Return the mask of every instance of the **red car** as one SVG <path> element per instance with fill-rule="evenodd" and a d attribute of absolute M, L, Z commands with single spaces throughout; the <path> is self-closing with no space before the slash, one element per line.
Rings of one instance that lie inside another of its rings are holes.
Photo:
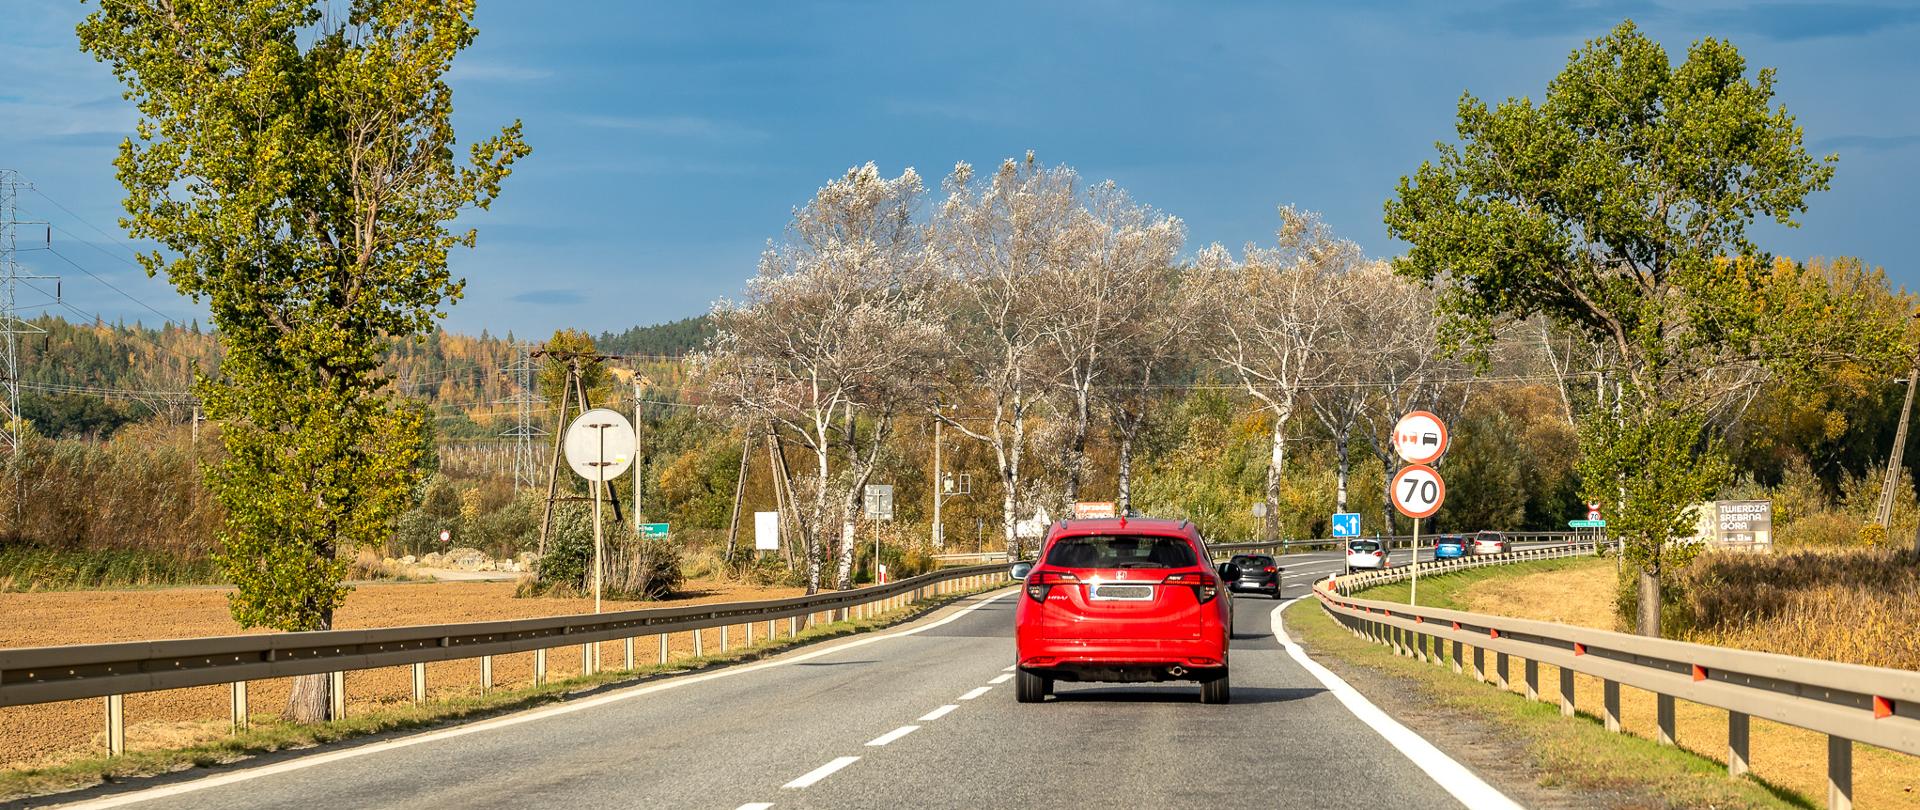
<path fill-rule="evenodd" d="M 1204 540 L 1189 521 L 1136 518 L 1061 521 L 1052 528 L 1025 580 L 1016 611 L 1017 674 L 1016 695 L 1020 702 L 1041 702 L 1058 681 L 1153 682 L 1175 680 L 1200 682 L 1202 703 L 1227 703 L 1230 699 L 1228 650 L 1232 619 L 1228 584 L 1240 574 L 1230 563 L 1212 567 Z"/>

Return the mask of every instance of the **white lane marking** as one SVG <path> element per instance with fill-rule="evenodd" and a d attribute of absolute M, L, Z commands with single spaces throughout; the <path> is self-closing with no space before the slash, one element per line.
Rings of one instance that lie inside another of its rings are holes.
<path fill-rule="evenodd" d="M 999 684 L 1007 682 L 1015 676 L 1011 673 L 1004 673 L 993 678 L 988 682 L 991 684 Z"/>
<path fill-rule="evenodd" d="M 877 642 L 916 634 L 948 624 L 993 602 L 1011 595 L 1011 591 L 991 596 L 941 619 L 916 627 L 891 633 L 858 638 L 818 650 L 745 666 L 723 668 L 710 673 L 674 677 L 657 683 L 634 687 L 576 701 L 481 722 L 379 742 L 196 780 L 60 806 L 80 810 L 116 807 L 196 792 L 207 789 L 430 742 L 513 726 L 550 717 L 572 713 L 692 684 L 789 665 Z"/>
<path fill-rule="evenodd" d="M 1295 603 L 1312 597 L 1296 597 L 1273 609 L 1269 617 L 1272 632 L 1291 657 L 1325 686 L 1352 714 L 1379 734 L 1463 805 L 1469 808 L 1492 808 L 1520 810 L 1521 806 L 1481 779 L 1449 756 L 1381 710 L 1340 677 L 1308 657 L 1302 648 L 1291 640 L 1284 630 L 1282 612 Z"/>
<path fill-rule="evenodd" d="M 917 722 L 928 722 L 939 719 L 949 713 L 960 708 L 955 704 L 948 704 L 940 707 L 919 718 Z"/>
<path fill-rule="evenodd" d="M 919 729 L 918 725 L 907 725 L 896 729 L 865 744 L 870 747 L 884 746 L 909 734 Z"/>
<path fill-rule="evenodd" d="M 1017 665 L 1010 665 L 1001 671 L 1003 672 L 1012 672 L 1017 669 Z"/>
<path fill-rule="evenodd" d="M 822 780 L 836 772 L 858 761 L 861 757 L 853 756 L 838 757 L 819 767 L 783 785 L 783 789 L 800 789 L 805 788 Z"/>
<path fill-rule="evenodd" d="M 741 805 L 735 810 L 767 810 L 775 805 L 771 802 L 754 802 Z"/>
<path fill-rule="evenodd" d="M 990 691 L 992 687 L 988 686 L 984 686 L 973 689 L 959 697 L 960 700 L 971 700 L 979 697 Z"/>

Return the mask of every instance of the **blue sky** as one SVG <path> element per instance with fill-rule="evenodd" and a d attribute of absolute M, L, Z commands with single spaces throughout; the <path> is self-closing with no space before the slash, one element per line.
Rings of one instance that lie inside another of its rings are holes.
<path fill-rule="evenodd" d="M 532 2 L 480 0 L 479 39 L 453 72 L 459 127 L 472 137 L 519 117 L 533 149 L 492 211 L 466 219 L 481 230 L 479 248 L 455 255 L 455 269 L 471 283 L 447 321 L 454 330 L 543 334 L 555 328 L 618 329 L 702 313 L 714 298 L 737 294 L 763 246 L 822 182 L 867 160 L 891 174 L 912 165 L 934 186 L 959 159 L 985 165 L 1033 148 L 1043 161 L 1070 163 L 1090 180 L 1111 179 L 1189 224 L 1188 252 L 1215 241 L 1232 246 L 1269 241 L 1283 201 L 1322 211 L 1340 232 L 1381 257 L 1399 250 L 1380 225 L 1381 204 L 1398 180 L 1452 135 L 1455 105 L 1463 90 L 1487 99 L 1540 94 L 1575 46 L 1631 16 L 1678 57 L 1694 38 L 1729 37 L 1754 64 L 1779 68 L 1778 98 L 1799 118 L 1815 151 L 1842 157 L 1832 191 L 1816 196 L 1800 230 L 1762 229 L 1763 246 L 1786 255 L 1859 255 L 1909 286 L 1920 280 L 1912 195 L 1920 183 L 1920 6 L 1870 3 L 1412 2 L 815 2 L 762 3 Z M 154 309 L 184 321 L 198 308 L 130 265 L 116 225 L 120 196 L 109 160 L 135 119 L 107 68 L 77 52 L 72 27 L 90 8 L 72 0 L 0 0 L 0 167 L 17 169 L 40 190 L 22 195 L 23 214 L 54 223 L 57 253 L 23 253 L 34 270 L 62 273 L 68 309 L 154 323 Z"/>

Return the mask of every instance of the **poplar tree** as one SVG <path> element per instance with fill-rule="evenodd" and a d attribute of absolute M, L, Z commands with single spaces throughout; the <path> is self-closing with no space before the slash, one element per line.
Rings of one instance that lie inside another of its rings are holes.
<path fill-rule="evenodd" d="M 444 78 L 455 56 L 475 39 L 473 0 L 359 0 L 346 4 L 291 0 L 106 0 L 77 27 L 81 48 L 111 67 L 140 113 L 135 135 L 122 143 L 115 164 L 126 193 L 123 227 L 161 247 L 140 257 L 145 269 L 209 308 L 226 356 L 216 372 L 198 376 L 195 386 L 210 419 L 220 422 L 225 455 L 206 469 L 211 489 L 227 512 L 218 559 L 237 589 L 230 599 L 231 614 L 242 626 L 304 631 L 329 629 L 347 593 L 340 551 L 384 539 L 391 519 L 411 502 L 432 443 L 424 410 L 396 399 L 379 369 L 391 342 L 426 334 L 463 287 L 447 268 L 451 249 L 474 244 L 475 232 L 448 228 L 463 209 L 488 207 L 516 160 L 528 154 L 517 122 L 456 154 L 451 91 Z M 286 713 L 298 721 L 328 719 L 327 679 L 323 675 L 298 678 Z"/>

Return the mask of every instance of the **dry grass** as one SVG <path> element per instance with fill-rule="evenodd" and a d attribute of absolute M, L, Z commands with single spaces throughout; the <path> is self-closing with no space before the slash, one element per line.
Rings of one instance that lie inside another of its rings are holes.
<path fill-rule="evenodd" d="M 1911 646 L 1910 630 L 1861 621 L 1858 615 L 1893 616 L 1916 608 L 1912 601 L 1900 606 L 1892 594 L 1853 593 L 1868 586 L 1856 583 L 1844 587 L 1821 582 L 1847 570 L 1857 578 L 1899 577 L 1870 571 L 1863 560 L 1801 560 L 1798 553 L 1771 557 L 1743 555 L 1729 560 L 1703 558 L 1697 570 L 1718 570 L 1732 579 L 1721 583 L 1726 592 L 1713 602 L 1723 610 L 1739 604 L 1745 609 L 1717 615 L 1751 617 L 1718 636 L 1697 632 L 1691 641 L 1809 656 L 1812 649 L 1845 650 L 1859 659 L 1870 645 Z M 1422 583 L 1421 603 L 1610 630 L 1615 629 L 1613 561 L 1589 558 L 1570 565 L 1501 566 Z M 1755 719 L 1751 729 L 1751 753 L 1756 772 L 1772 783 L 1811 797 L 1824 794 L 1825 736 L 1816 733 Z M 1855 750 L 1855 799 L 1859 807 L 1920 808 L 1920 759 L 1862 745 Z M 1723 761 L 1726 754 L 1727 712 L 1679 700 L 1675 719 L 1679 746 L 1707 758 Z M 1626 733 L 1641 737 L 1654 737 L 1654 695 L 1624 687 L 1621 700 Z M 1576 703 L 1584 712 L 1601 704 L 1600 680 L 1576 674 Z M 1556 667 L 1541 665 L 1542 699 L 1551 699 L 1559 675 Z M 1512 671 L 1513 691 L 1522 689 L 1518 661 Z M 1757 614 L 1763 604 L 1769 615 Z"/>
<path fill-rule="evenodd" d="M 1908 670 L 1920 670 L 1920 590 L 1920 554 L 1882 549 L 1804 550 L 1778 555 L 1715 555 L 1699 557 L 1682 578 L 1682 605 L 1689 640 L 1770 652 Z"/>

